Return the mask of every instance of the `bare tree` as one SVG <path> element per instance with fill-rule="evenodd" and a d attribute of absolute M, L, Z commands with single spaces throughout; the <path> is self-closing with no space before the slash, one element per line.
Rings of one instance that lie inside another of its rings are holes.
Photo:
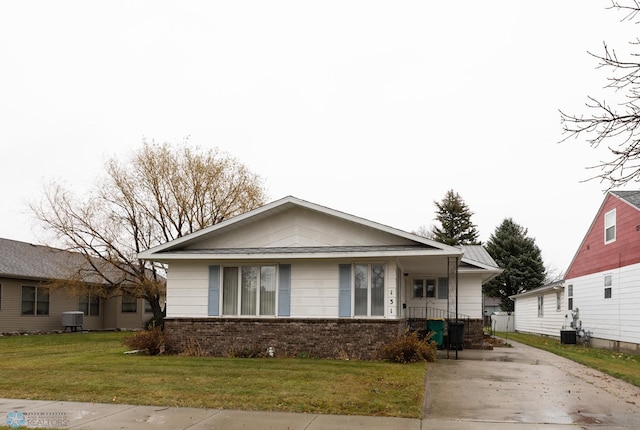
<path fill-rule="evenodd" d="M 585 136 L 588 143 L 594 148 L 606 143 L 612 155 L 611 159 L 603 161 L 589 168 L 601 171 L 589 179 L 598 179 L 609 184 L 608 189 L 633 181 L 640 182 L 640 63 L 638 59 L 639 53 L 631 53 L 621 57 L 604 42 L 603 54 L 588 53 L 598 60 L 598 67 L 609 70 L 610 74 L 605 88 L 624 95 L 622 101 L 613 105 L 605 101 L 589 96 L 586 105 L 589 110 L 589 115 L 575 115 L 560 111 L 564 136 L 563 141 L 571 137 Z M 615 9 L 625 13 L 623 20 L 634 20 L 640 12 L 640 1 L 630 0 L 624 4 L 613 0 L 609 9 Z M 630 43 L 632 47 L 640 46 L 640 37 Z"/>
<path fill-rule="evenodd" d="M 150 303 L 156 324 L 161 324 L 164 312 L 161 303 L 164 286 L 164 268 L 161 264 L 142 261 L 137 258 L 139 252 L 183 236 L 260 206 L 265 202 L 265 192 L 260 177 L 252 173 L 234 157 L 216 150 L 191 149 L 188 145 L 177 146 L 144 142 L 127 163 L 113 158 L 106 163 L 106 175 L 86 198 L 79 199 L 71 192 L 58 183 L 50 183 L 45 190 L 45 196 L 40 203 L 31 205 L 32 210 L 45 229 L 51 232 L 61 240 L 60 246 L 85 256 L 84 262 L 67 282 L 75 285 L 90 278 L 94 289 L 101 288 L 101 295 L 125 294 L 145 299 Z"/>

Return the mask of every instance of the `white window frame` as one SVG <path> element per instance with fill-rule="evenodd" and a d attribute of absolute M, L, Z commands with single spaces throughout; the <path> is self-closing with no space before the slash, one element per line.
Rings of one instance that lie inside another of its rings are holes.
<path fill-rule="evenodd" d="M 604 276 L 603 280 L 604 290 L 604 300 L 608 300 L 612 298 L 612 276 L 613 275 L 609 274 Z M 607 298 L 607 294 L 608 292 L 608 296 Z"/>
<path fill-rule="evenodd" d="M 259 264 L 248 264 L 223 266 L 221 272 L 220 294 L 221 300 L 221 315 L 231 317 L 276 317 L 278 310 L 278 287 L 279 271 L 278 264 L 274 263 L 263 263 Z M 257 268 L 255 307 L 255 313 L 251 314 L 242 314 L 242 278 L 243 268 L 249 268 L 252 267 Z M 275 275 L 274 278 L 274 309 L 273 313 L 261 314 L 261 283 L 262 267 L 273 267 Z M 224 313 L 224 294 L 225 288 L 224 279 L 224 268 L 236 268 L 238 273 L 237 286 L 237 300 L 235 313 Z"/>
<path fill-rule="evenodd" d="M 382 262 L 356 262 L 352 264 L 352 284 L 353 286 L 351 296 L 352 306 L 352 310 L 351 314 L 355 317 L 360 317 L 385 318 L 385 301 L 387 289 L 387 274 L 388 268 L 386 263 Z M 359 266 L 367 266 L 367 310 L 366 315 L 362 314 L 356 314 L 356 267 Z M 372 315 L 372 266 L 382 266 L 384 271 L 383 282 L 383 290 L 381 306 L 382 314 L 378 315 Z M 426 295 L 426 283 L 423 290 Z"/>
<path fill-rule="evenodd" d="M 616 209 L 612 209 L 612 210 L 606 213 L 604 217 L 604 244 L 608 244 L 616 241 L 617 234 L 616 219 Z M 612 238 L 607 239 L 607 233 L 611 228 L 613 232 Z"/>
<path fill-rule="evenodd" d="M 562 310 L 562 296 L 560 291 L 557 291 L 556 294 L 556 311 L 558 312 Z"/>
<path fill-rule="evenodd" d="M 419 277 L 413 278 L 412 285 L 412 290 L 413 298 L 439 299 L 438 289 L 439 291 L 439 283 L 440 279 L 449 279 L 444 277 L 425 276 L 423 277 Z M 415 287 L 417 281 L 422 281 L 422 295 L 417 295 Z M 430 297 L 428 294 L 430 285 L 432 288 L 432 294 Z"/>
<path fill-rule="evenodd" d="M 569 284 L 567 287 L 567 304 L 568 304 L 567 308 L 568 310 L 572 310 L 574 309 L 573 302 L 573 284 Z"/>
<path fill-rule="evenodd" d="M 544 295 L 540 295 L 537 297 L 538 309 L 538 317 L 544 317 Z"/>

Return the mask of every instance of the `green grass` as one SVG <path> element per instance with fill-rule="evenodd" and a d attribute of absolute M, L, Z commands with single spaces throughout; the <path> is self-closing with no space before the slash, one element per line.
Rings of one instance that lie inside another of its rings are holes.
<path fill-rule="evenodd" d="M 210 408 L 405 417 L 420 418 L 426 368 L 424 363 L 406 365 L 380 362 L 330 360 L 261 358 L 260 359 L 132 355 L 122 354 L 128 349 L 121 341 L 132 333 L 110 332 L 106 333 L 74 333 L 51 335 L 9 336 L 0 338 L 0 391 L 2 397 L 13 398 Z"/>
<path fill-rule="evenodd" d="M 552 338 L 520 333 L 508 333 L 508 336 L 503 333 L 499 333 L 498 336 L 503 338 L 507 336 L 509 340 L 515 341 L 540 349 L 545 350 L 595 369 L 640 387 L 640 356 L 636 355 L 621 353 L 609 350 L 587 347 L 589 346 L 561 344 L 560 341 Z"/>

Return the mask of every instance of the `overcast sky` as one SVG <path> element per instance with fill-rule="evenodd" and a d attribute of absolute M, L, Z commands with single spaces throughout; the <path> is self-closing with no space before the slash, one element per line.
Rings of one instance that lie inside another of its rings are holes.
<path fill-rule="evenodd" d="M 586 51 L 601 53 L 603 40 L 623 51 L 638 29 L 618 12 L 606 10 L 609 0 L 471 1 L 441 2 L 421 1 L 41 1 L 9 0 L 0 2 L 0 125 L 1 169 L 0 237 L 41 244 L 26 203 L 41 198 L 44 183 L 60 179 L 82 194 L 104 170 L 104 162 L 111 157 L 126 158 L 144 139 L 180 143 L 188 136 L 192 145 L 226 150 L 263 178 L 271 201 L 290 195 L 407 231 L 434 224 L 434 203 L 452 188 L 468 203 L 484 242 L 507 216 L 526 228 L 541 249 L 546 266 L 565 271 L 604 198 L 604 185 L 596 181 L 581 183 L 595 173 L 585 169 L 605 156 L 578 139 L 563 143 L 558 109 L 582 114 L 587 94 L 601 95 L 605 75 Z"/>

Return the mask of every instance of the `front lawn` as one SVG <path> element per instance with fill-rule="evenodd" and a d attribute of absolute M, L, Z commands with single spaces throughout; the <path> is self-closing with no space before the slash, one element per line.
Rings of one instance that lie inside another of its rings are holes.
<path fill-rule="evenodd" d="M 171 406 L 338 414 L 388 416 L 420 418 L 423 398 L 426 367 L 425 363 L 411 364 L 333 360 L 261 358 L 257 359 L 167 356 L 127 355 L 122 340 L 131 333 L 106 332 L 102 333 L 70 333 L 50 335 L 8 336 L 0 338 L 0 397 L 13 398 Z"/>
<path fill-rule="evenodd" d="M 586 346 L 579 345 L 561 344 L 560 341 L 552 338 L 522 333 L 508 333 L 508 336 L 501 332 L 499 337 L 504 337 L 540 349 L 548 351 L 605 373 L 640 387 L 640 356 L 636 355 L 621 353 L 604 349 L 593 348 Z"/>

